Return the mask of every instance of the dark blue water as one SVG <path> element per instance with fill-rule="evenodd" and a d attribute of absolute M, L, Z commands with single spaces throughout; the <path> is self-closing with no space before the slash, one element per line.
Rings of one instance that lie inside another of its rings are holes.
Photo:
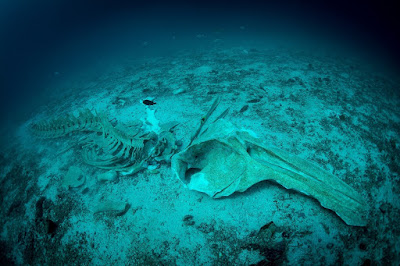
<path fill-rule="evenodd" d="M 265 1 L 85 1 L 54 1 L 13 3 L 13 1 L 2 1 L 1 6 L 1 45 L 0 49 L 1 67 L 1 111 L 2 119 L 11 120 L 24 118 L 39 103 L 44 103 L 46 99 L 42 84 L 56 80 L 55 72 L 63 73 L 76 71 L 83 66 L 89 66 L 100 57 L 109 59 L 128 54 L 133 57 L 170 54 L 174 51 L 207 46 L 207 42 L 192 37 L 201 34 L 224 39 L 227 46 L 244 43 L 255 42 L 263 46 L 279 41 L 287 45 L 301 45 L 321 47 L 331 46 L 350 52 L 361 52 L 363 56 L 371 56 L 366 60 L 380 60 L 386 63 L 398 63 L 399 31 L 394 6 L 361 2 L 346 3 L 338 1 L 323 4 L 318 2 L 305 4 L 288 1 L 280 3 L 264 3 Z M 144 42 L 151 44 L 143 49 Z"/>

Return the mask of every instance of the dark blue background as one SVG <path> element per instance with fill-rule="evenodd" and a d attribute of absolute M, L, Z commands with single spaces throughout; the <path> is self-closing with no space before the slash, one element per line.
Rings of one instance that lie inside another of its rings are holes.
<path fill-rule="evenodd" d="M 184 48 L 196 47 L 200 43 L 194 36 L 199 33 L 212 34 L 218 31 L 223 38 L 232 42 L 248 39 L 267 40 L 272 32 L 284 35 L 320 39 L 353 45 L 394 68 L 398 68 L 400 45 L 399 41 L 398 12 L 393 2 L 383 1 L 379 3 L 350 1 L 324 1 L 301 3 L 305 1 L 223 1 L 42 1 L 10 1 L 0 2 L 0 51 L 1 67 L 0 72 L 1 100 L 0 104 L 1 118 L 9 122 L 27 118 L 35 107 L 47 101 L 42 85 L 55 79 L 54 72 L 64 73 L 83 65 L 90 66 L 100 55 L 111 58 L 121 56 L 128 50 L 131 56 L 160 55 Z M 140 45 L 143 41 L 153 44 L 144 50 Z M 239 26 L 246 26 L 246 31 L 238 32 Z M 177 36 L 174 41 L 171 36 Z"/>

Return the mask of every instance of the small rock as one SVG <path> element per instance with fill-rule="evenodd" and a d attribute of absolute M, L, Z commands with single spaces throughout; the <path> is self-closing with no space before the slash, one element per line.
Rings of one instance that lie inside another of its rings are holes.
<path fill-rule="evenodd" d="M 329 245 L 328 243 L 326 247 L 329 249 L 331 249 L 335 246 L 334 245 L 333 243 L 329 243 Z"/>
<path fill-rule="evenodd" d="M 359 246 L 360 250 L 365 250 L 363 251 L 367 250 L 367 245 L 364 243 L 360 243 Z"/>
<path fill-rule="evenodd" d="M 380 205 L 379 209 L 384 215 L 387 211 L 388 213 L 389 207 L 390 209 L 390 204 L 388 203 L 384 203 Z"/>
<path fill-rule="evenodd" d="M 192 219 L 195 218 L 191 215 L 185 215 L 183 219 L 183 221 L 184 225 L 189 226 L 193 226 L 195 223 L 196 222 Z"/>
<path fill-rule="evenodd" d="M 98 202 L 93 211 L 95 214 L 100 213 L 107 213 L 112 214 L 115 216 L 120 216 L 126 213 L 130 207 L 128 203 L 120 201 L 109 200 L 105 200 L 105 201 Z"/>
<path fill-rule="evenodd" d="M 242 113 L 248 110 L 249 106 L 247 105 L 246 105 L 242 107 L 239 112 Z"/>
<path fill-rule="evenodd" d="M 115 171 L 109 171 L 104 173 L 103 173 L 97 176 L 97 181 L 102 182 L 113 181 L 117 179 L 117 172 Z"/>
<path fill-rule="evenodd" d="M 185 92 L 185 89 L 181 88 L 179 88 L 172 91 L 174 92 L 171 92 L 175 95 L 180 94 Z"/>
<path fill-rule="evenodd" d="M 71 188 L 77 188 L 81 186 L 85 183 L 86 179 L 83 172 L 80 168 L 75 166 L 71 166 L 68 170 L 67 174 L 64 177 L 62 182 L 62 186 L 68 189 Z"/>

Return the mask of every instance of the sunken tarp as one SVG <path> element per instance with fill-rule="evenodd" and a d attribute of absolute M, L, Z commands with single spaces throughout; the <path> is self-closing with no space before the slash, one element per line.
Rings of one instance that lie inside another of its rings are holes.
<path fill-rule="evenodd" d="M 360 226 L 365 226 L 368 208 L 362 197 L 351 187 L 335 176 L 310 162 L 278 149 L 263 146 L 260 140 L 249 131 L 236 129 L 231 123 L 223 119 L 219 119 L 213 123 L 200 134 L 189 147 L 172 157 L 172 168 L 178 177 L 189 189 L 203 192 L 214 198 L 228 196 L 235 192 L 243 192 L 253 185 L 264 180 L 273 180 L 288 189 L 292 189 L 317 199 L 322 206 L 332 210 L 349 225 Z"/>

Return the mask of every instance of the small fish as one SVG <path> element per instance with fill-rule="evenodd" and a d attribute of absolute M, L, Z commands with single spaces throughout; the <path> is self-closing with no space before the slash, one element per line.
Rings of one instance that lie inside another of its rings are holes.
<path fill-rule="evenodd" d="M 148 100 L 143 100 L 143 104 L 148 105 L 155 105 L 156 103 L 154 101 Z"/>

